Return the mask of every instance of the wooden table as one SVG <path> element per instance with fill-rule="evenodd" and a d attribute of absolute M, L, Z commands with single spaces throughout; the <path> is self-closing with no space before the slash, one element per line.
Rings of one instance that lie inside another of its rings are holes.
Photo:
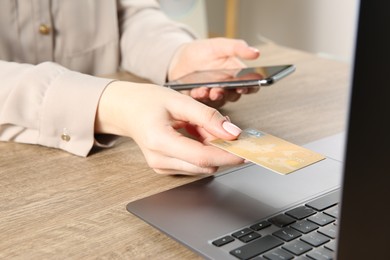
<path fill-rule="evenodd" d="M 87 158 L 78 157 L 62 151 L 39 146 L 0 142 L 0 259 L 153 259 L 199 259 L 199 256 L 127 212 L 125 207 L 128 202 L 193 181 L 201 177 L 179 177 L 156 175 L 147 165 L 139 149 L 133 141 L 123 137 L 114 148 L 96 151 Z M 242 128 L 254 127 L 297 144 L 303 144 L 316 139 L 336 133 L 344 129 L 348 88 L 349 68 L 348 64 L 323 58 L 299 51 L 272 45 L 259 46 L 262 54 L 260 59 L 250 64 L 267 65 L 285 63 L 295 63 L 298 71 L 271 87 L 264 87 L 256 94 L 244 96 L 237 102 L 226 105 L 221 111 L 228 116 Z"/>

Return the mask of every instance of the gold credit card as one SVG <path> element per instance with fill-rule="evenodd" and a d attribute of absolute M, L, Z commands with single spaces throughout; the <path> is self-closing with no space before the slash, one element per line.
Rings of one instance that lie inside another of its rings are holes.
<path fill-rule="evenodd" d="M 310 150 L 291 143 L 271 135 L 255 129 L 244 129 L 236 140 L 230 141 L 219 139 L 214 140 L 210 142 L 213 145 L 261 166 L 280 174 L 285 175 L 324 159 L 324 156 Z"/>

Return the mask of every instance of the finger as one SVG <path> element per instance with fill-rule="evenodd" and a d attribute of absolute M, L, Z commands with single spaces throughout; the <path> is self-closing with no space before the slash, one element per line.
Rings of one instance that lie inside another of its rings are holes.
<path fill-rule="evenodd" d="M 176 100 L 176 102 L 168 103 L 167 105 L 172 117 L 175 119 L 187 122 L 194 125 L 205 128 L 209 132 L 215 136 L 224 139 L 234 139 L 240 134 L 241 130 L 236 126 L 230 123 L 226 125 L 226 118 L 219 113 L 216 109 L 212 108 L 194 100 L 188 96 L 182 96 L 182 98 Z M 195 110 L 198 113 L 194 113 Z"/>
<path fill-rule="evenodd" d="M 166 134 L 165 133 L 164 138 L 157 137 L 149 141 L 153 143 L 154 150 L 152 150 L 153 154 L 162 154 L 166 157 L 175 158 L 201 168 L 207 168 L 225 165 L 235 165 L 243 162 L 243 159 L 214 146 L 206 145 L 200 142 L 184 136 L 173 129 Z M 173 168 L 173 166 L 169 167 L 170 166 L 163 167 L 160 165 L 166 165 L 168 162 L 164 160 L 160 160 L 158 156 L 148 155 L 148 161 L 153 168 Z M 166 129 L 157 129 L 156 132 L 161 133 L 165 131 L 166 133 Z"/>
<path fill-rule="evenodd" d="M 237 93 L 242 94 L 250 94 L 257 93 L 260 89 L 260 87 L 247 87 L 245 88 L 237 88 L 236 91 Z"/>
<path fill-rule="evenodd" d="M 219 108 L 220 108 L 225 105 L 227 101 L 225 99 L 217 100 L 213 101 L 209 99 L 203 99 L 205 100 L 200 100 L 201 102 L 210 107 L 218 109 Z"/>
<path fill-rule="evenodd" d="M 193 164 L 181 159 L 167 155 L 166 153 L 161 153 L 161 151 L 155 151 L 147 149 L 142 149 L 145 158 L 150 168 L 152 168 L 156 173 L 163 174 L 183 174 L 187 175 L 204 174 L 211 174 L 218 170 L 218 166 L 206 166 L 204 167 Z"/>
<path fill-rule="evenodd" d="M 247 88 L 237 88 L 236 91 L 238 94 L 247 94 L 249 91 L 249 89 Z"/>
<path fill-rule="evenodd" d="M 241 95 L 242 94 L 238 93 L 234 90 L 230 90 L 227 94 L 226 96 L 226 100 L 231 102 L 235 102 L 240 99 Z"/>
<path fill-rule="evenodd" d="M 257 93 L 260 89 L 260 87 L 252 87 L 247 89 L 250 90 L 245 94 L 250 94 Z"/>
<path fill-rule="evenodd" d="M 208 131 L 203 128 L 198 127 L 196 130 L 198 134 L 198 138 L 197 140 L 204 144 L 208 144 L 212 141 L 216 139 L 214 135 L 210 134 Z"/>
<path fill-rule="evenodd" d="M 166 175 L 185 175 L 192 176 L 204 174 L 210 175 L 214 173 L 218 170 L 218 167 L 216 167 L 216 169 L 209 172 L 201 172 L 193 171 L 195 172 L 189 171 L 185 171 L 174 169 L 158 169 L 153 168 L 153 169 L 157 174 Z"/>
<path fill-rule="evenodd" d="M 200 167 L 179 159 L 167 157 L 164 157 L 163 160 L 164 164 L 159 164 L 151 166 L 151 167 L 155 172 L 159 174 L 180 175 L 190 175 L 207 174 L 211 174 L 215 173 L 218 169 L 219 168 L 218 166 L 210 167 Z"/>
<path fill-rule="evenodd" d="M 217 87 L 219 88 L 214 88 L 210 89 L 209 94 L 209 99 L 212 101 L 216 101 L 221 100 L 223 99 L 225 94 L 225 90 L 223 88 Z"/>
<path fill-rule="evenodd" d="M 201 100 L 206 99 L 209 97 L 209 89 L 206 87 L 201 87 L 197 88 L 191 89 L 190 94 L 191 97 L 195 99 Z"/>
<path fill-rule="evenodd" d="M 245 41 L 241 40 L 224 38 L 214 38 L 212 43 L 214 46 L 215 50 L 217 50 L 220 57 L 232 56 L 236 56 L 243 59 L 254 59 L 258 58 L 260 54 L 259 50 L 253 47 L 248 46 L 248 45 Z"/>
<path fill-rule="evenodd" d="M 237 89 L 228 89 L 218 88 L 214 88 L 210 90 L 210 92 L 209 97 L 211 101 L 215 101 L 224 99 L 226 101 L 237 101 L 240 97 L 242 93 L 239 92 L 247 93 L 248 92 L 247 88 L 238 88 L 242 90 L 241 91 Z"/>

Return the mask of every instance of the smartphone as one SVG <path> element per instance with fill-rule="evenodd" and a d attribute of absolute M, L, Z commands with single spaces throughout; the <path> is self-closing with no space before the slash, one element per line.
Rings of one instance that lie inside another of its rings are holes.
<path fill-rule="evenodd" d="M 177 90 L 186 90 L 199 87 L 204 87 L 213 88 L 218 87 L 232 89 L 246 87 L 251 87 L 268 86 L 285 77 L 295 71 L 295 66 L 291 64 L 286 65 L 268 66 L 258 67 L 254 67 L 234 69 L 210 70 L 198 71 L 188 74 L 176 80 L 165 83 L 164 86 Z"/>

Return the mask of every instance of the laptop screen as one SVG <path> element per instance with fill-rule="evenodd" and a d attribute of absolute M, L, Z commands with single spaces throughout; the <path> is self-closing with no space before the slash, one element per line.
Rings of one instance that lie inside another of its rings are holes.
<path fill-rule="evenodd" d="M 390 129 L 389 125 L 390 99 L 389 67 L 390 56 L 389 52 L 390 40 L 387 34 L 390 30 L 390 5 L 388 1 L 379 1 L 361 0 L 360 6 L 359 20 L 357 26 L 355 57 L 350 100 L 350 116 L 345 159 L 341 217 L 340 224 L 338 254 L 338 259 L 379 259 L 390 258 L 384 254 L 388 245 L 390 230 L 389 226 L 390 198 Z"/>

